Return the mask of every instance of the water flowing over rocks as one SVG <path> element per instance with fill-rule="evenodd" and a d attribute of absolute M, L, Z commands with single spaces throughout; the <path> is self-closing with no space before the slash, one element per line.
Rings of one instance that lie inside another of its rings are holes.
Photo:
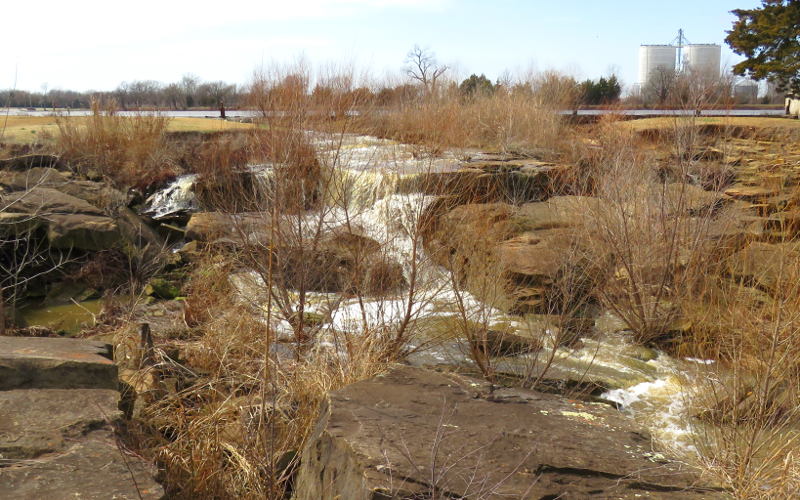
<path fill-rule="evenodd" d="M 722 494 L 666 456 L 652 451 L 648 435 L 630 420 L 606 405 L 582 403 L 532 391 L 496 389 L 477 379 L 402 366 L 374 379 L 349 386 L 329 395 L 316 428 L 303 453 L 293 498 L 297 500 L 418 498 L 431 496 L 497 498 L 585 498 L 591 496 L 607 498 L 725 498 Z"/>

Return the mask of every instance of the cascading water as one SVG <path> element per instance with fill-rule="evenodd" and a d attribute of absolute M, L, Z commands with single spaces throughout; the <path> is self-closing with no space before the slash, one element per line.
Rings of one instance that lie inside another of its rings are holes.
<path fill-rule="evenodd" d="M 417 158 L 409 146 L 371 137 L 309 134 L 318 152 L 319 161 L 334 174 L 323 212 L 307 214 L 303 223 L 310 227 L 321 221 L 327 230 L 346 225 L 381 243 L 384 252 L 403 265 L 406 280 L 410 280 L 413 263 L 419 265 L 425 257 L 421 250 L 421 243 L 413 241 L 419 216 L 434 197 L 406 188 L 414 185 L 413 177 L 455 168 L 458 163 L 454 155 L 433 160 Z M 550 330 L 541 330 L 545 346 L 555 350 L 554 365 L 561 373 L 578 377 L 590 376 L 609 389 L 600 396 L 635 416 L 662 442 L 692 452 L 687 400 L 697 378 L 689 375 L 692 362 L 674 359 L 662 353 L 645 360 L 629 353 L 635 347 L 624 334 L 600 339 L 582 339 L 580 347 L 555 347 Z M 309 293 L 306 311 L 319 313 L 329 319 L 320 338 L 321 345 L 326 343 L 325 331 L 347 331 L 355 333 L 397 323 L 407 313 L 407 301 L 402 296 L 359 300 L 321 293 Z M 417 318 L 453 317 L 456 297 L 450 287 L 448 271 L 429 264 L 417 278 L 420 289 L 415 299 L 414 314 Z M 198 209 L 192 188 L 197 176 L 187 174 L 147 199 L 147 211 L 156 219 Z M 517 329 L 525 328 L 525 319 L 509 316 L 480 302 L 468 293 L 461 292 L 460 298 L 470 314 L 481 313 L 492 324 L 505 324 Z M 454 348 L 454 341 L 442 344 L 426 343 L 429 359 L 435 362 L 469 363 L 468 357 Z M 255 273 L 239 273 L 231 279 L 241 295 L 256 302 L 257 290 L 263 290 L 264 285 Z M 498 369 L 513 373 L 526 364 L 543 362 L 540 353 L 501 359 L 496 364 Z M 271 176 L 271 165 L 251 165 L 250 170 L 266 177 Z M 291 326 L 284 321 L 275 320 L 273 328 L 291 333 Z"/>
<path fill-rule="evenodd" d="M 198 176 L 197 174 L 189 174 L 180 176 L 166 187 L 152 194 L 145 202 L 145 208 L 142 212 L 150 216 L 154 219 L 158 220 L 181 213 L 190 212 L 197 209 L 197 205 L 193 188 Z"/>

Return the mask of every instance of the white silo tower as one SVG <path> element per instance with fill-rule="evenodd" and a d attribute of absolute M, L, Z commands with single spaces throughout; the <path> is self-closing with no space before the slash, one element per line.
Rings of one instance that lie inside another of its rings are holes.
<path fill-rule="evenodd" d="M 675 71 L 677 48 L 672 45 L 641 45 L 639 52 L 639 83 L 643 89 L 646 85 L 648 80 L 653 72 L 657 70 L 662 70 Z"/>
<path fill-rule="evenodd" d="M 700 76 L 705 79 L 716 80 L 720 78 L 721 46 L 717 44 L 689 44 L 684 47 L 683 60 L 683 70 Z"/>

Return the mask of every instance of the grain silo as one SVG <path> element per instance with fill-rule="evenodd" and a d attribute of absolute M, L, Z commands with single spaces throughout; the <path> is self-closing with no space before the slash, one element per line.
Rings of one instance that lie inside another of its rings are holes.
<path fill-rule="evenodd" d="M 649 78 L 653 72 L 658 70 L 675 71 L 677 47 L 671 45 L 641 45 L 639 52 L 639 82 L 642 88 L 645 87 Z"/>
<path fill-rule="evenodd" d="M 721 47 L 717 44 L 689 44 L 684 47 L 683 58 L 683 70 L 710 80 L 716 80 L 720 78 Z"/>

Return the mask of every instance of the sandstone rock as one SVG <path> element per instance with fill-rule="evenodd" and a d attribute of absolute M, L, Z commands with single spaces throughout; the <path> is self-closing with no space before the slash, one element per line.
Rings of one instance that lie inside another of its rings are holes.
<path fill-rule="evenodd" d="M 10 158 L 0 159 L 0 169 L 15 171 L 23 171 L 34 168 L 43 167 L 48 167 L 63 168 L 63 165 L 58 156 L 45 154 L 29 154 Z"/>
<path fill-rule="evenodd" d="M 0 337 L 0 474 L 0 498 L 13 498 L 22 500 L 92 498 L 155 500 L 164 497 L 163 488 L 154 480 L 156 469 L 141 459 L 126 453 L 118 443 L 114 427 L 120 418 L 117 370 L 110 358 L 110 346 L 92 341 L 57 338 L 40 338 Z"/>
<path fill-rule="evenodd" d="M 75 249 L 95 251 L 122 247 L 122 240 L 119 228 L 115 221 L 108 217 L 77 214 L 53 214 L 46 217 L 48 227 L 47 236 L 51 247 L 61 249 Z"/>
<path fill-rule="evenodd" d="M 772 214 L 766 221 L 766 227 L 770 240 L 778 242 L 783 241 L 788 241 L 797 238 L 800 234 L 800 208 L 792 208 L 787 210 Z"/>
<path fill-rule="evenodd" d="M 9 211 L 26 213 L 34 215 L 67 214 L 75 214 L 97 216 L 105 216 L 104 211 L 83 200 L 51 188 L 41 187 L 33 187 L 32 189 L 10 193 L 2 197 L 3 204 L 8 207 Z"/>
<path fill-rule="evenodd" d="M 277 237 L 275 245 L 266 245 L 272 237 L 268 218 L 260 214 L 227 214 L 207 212 L 193 214 L 187 226 L 187 238 L 203 242 L 251 248 L 267 257 L 268 252 L 275 260 L 276 281 L 290 288 L 330 292 L 359 292 L 373 295 L 394 292 L 406 284 L 402 266 L 394 259 L 383 253 L 379 242 L 362 234 L 357 228 L 335 228 L 324 234 L 315 241 L 307 240 L 302 245 Z"/>
<path fill-rule="evenodd" d="M 38 460 L 0 469 L 0 497 L 18 500 L 71 500 L 77 498 L 131 500 L 158 500 L 164 498 L 163 488 L 153 479 L 155 472 L 153 467 L 134 457 L 124 457 L 121 449 L 117 447 L 113 434 L 110 430 L 91 431 L 65 451 Z"/>
<path fill-rule="evenodd" d="M 517 225 L 527 231 L 573 227 L 578 227 L 600 214 L 606 208 L 606 204 L 601 199 L 584 196 L 556 196 L 544 202 L 523 204 L 514 216 L 514 220 Z"/>
<path fill-rule="evenodd" d="M 106 215 L 104 211 L 83 200 L 50 188 L 35 187 L 29 190 L 11 193 L 0 198 L 0 203 L 7 207 L 9 212 L 26 214 L 30 219 L 34 219 L 47 228 L 47 235 L 50 245 L 55 248 L 88 250 L 92 251 L 118 247 L 122 246 L 121 234 L 115 221 Z"/>
<path fill-rule="evenodd" d="M 568 181 L 572 171 L 571 167 L 527 159 L 481 159 L 462 164 L 460 169 L 441 172 L 431 172 L 401 179 L 400 192 L 422 192 L 426 194 L 456 196 L 460 204 L 501 202 L 520 203 L 544 200 L 561 190 L 568 190 Z"/>
<path fill-rule="evenodd" d="M 383 376 L 355 384 L 330 394 L 322 409 L 320 420 L 303 453 L 293 498 L 299 500 L 453 497 L 508 498 L 584 498 L 592 496 L 606 498 L 723 498 L 721 493 L 707 488 L 691 472 L 650 449 L 650 439 L 638 426 L 611 407 L 599 404 L 586 404 L 532 391 L 503 389 L 491 391 L 487 384 L 474 379 L 408 367 L 396 367 Z"/>
<path fill-rule="evenodd" d="M 269 228 L 270 220 L 268 216 L 257 213 L 229 214 L 218 212 L 202 212 L 192 214 L 186 228 L 186 239 L 210 243 L 226 243 L 239 245 L 247 243 L 255 244 L 260 242 L 264 243 L 269 241 Z"/>
<path fill-rule="evenodd" d="M 670 183 L 665 186 L 663 194 L 666 207 L 670 214 L 675 214 L 682 212 L 688 215 L 693 215 L 708 216 L 714 213 L 726 203 L 731 200 L 721 193 L 705 190 L 698 186 L 684 183 Z"/>
<path fill-rule="evenodd" d="M 468 340 L 474 349 L 486 356 L 492 357 L 511 356 L 518 354 L 541 350 L 542 344 L 539 338 L 518 335 L 506 331 L 490 329 L 485 329 L 481 331 L 472 332 L 467 340 Z"/>
<path fill-rule="evenodd" d="M 484 253 L 491 250 L 496 243 L 504 240 L 514 234 L 509 221 L 516 210 L 513 206 L 504 203 L 470 204 L 452 206 L 446 201 L 430 208 L 423 216 L 424 225 L 422 229 L 424 246 L 438 264 L 446 266 L 463 265 L 463 260 L 471 258 L 469 253 L 474 252 Z M 450 262 L 453 257 L 459 262 Z"/>
<path fill-rule="evenodd" d="M 795 286 L 798 279 L 798 262 L 800 262 L 800 243 L 794 242 L 779 243 L 773 244 L 761 242 L 752 242 L 742 250 L 731 257 L 730 271 L 733 276 L 744 279 L 746 284 L 751 284 L 769 292 L 774 292 L 785 286 Z"/>
<path fill-rule="evenodd" d="M 303 248 L 284 247 L 275 252 L 282 278 L 290 288 L 302 288 L 318 291 L 333 292 L 362 293 L 370 295 L 379 295 L 396 291 L 406 285 L 402 267 L 395 259 L 382 252 L 380 243 L 362 234 L 355 228 L 348 229 L 341 227 L 331 231 L 314 244 L 310 242 Z"/>
<path fill-rule="evenodd" d="M 118 408 L 119 392 L 111 389 L 18 389 L 0 391 L 0 413 L 6 417 L 0 422 L 0 455 L 5 459 L 33 459 L 45 454 L 59 451 L 67 447 L 70 439 L 77 438 L 120 417 Z"/>
<path fill-rule="evenodd" d="M 128 196 L 105 183 L 74 179 L 69 172 L 61 172 L 53 168 L 43 167 L 37 167 L 21 172 L 0 172 L 0 185 L 10 192 L 27 191 L 35 187 L 53 189 L 68 195 L 88 202 L 99 209 L 106 209 L 110 207 L 128 205 Z"/>
<path fill-rule="evenodd" d="M 742 200 L 754 203 L 765 203 L 772 197 L 776 195 L 780 192 L 780 188 L 757 186 L 735 185 L 723 191 L 726 195 L 738 200 Z"/>
<path fill-rule="evenodd" d="M 112 360 L 111 347 L 107 344 L 76 339 L 50 338 L 0 337 L 0 391 L 15 388 L 98 388 L 117 389 L 117 369 Z"/>
<path fill-rule="evenodd" d="M 604 209 L 604 202 L 596 198 L 577 196 L 552 197 L 546 202 L 527 203 L 518 208 L 504 203 L 459 205 L 447 211 L 447 204 L 438 208 L 439 216 L 428 214 L 435 221 L 424 228 L 423 239 L 426 249 L 438 263 L 451 269 L 469 288 L 471 276 L 483 273 L 502 273 L 509 286 L 507 292 L 512 301 L 511 309 L 516 312 L 551 313 L 548 300 L 559 293 L 554 287 L 559 279 L 566 276 L 573 280 L 575 296 L 566 300 L 581 300 L 595 274 L 595 264 L 582 243 L 582 232 L 578 231 L 595 212 Z M 473 288 L 472 292 L 481 297 L 481 291 Z"/>

